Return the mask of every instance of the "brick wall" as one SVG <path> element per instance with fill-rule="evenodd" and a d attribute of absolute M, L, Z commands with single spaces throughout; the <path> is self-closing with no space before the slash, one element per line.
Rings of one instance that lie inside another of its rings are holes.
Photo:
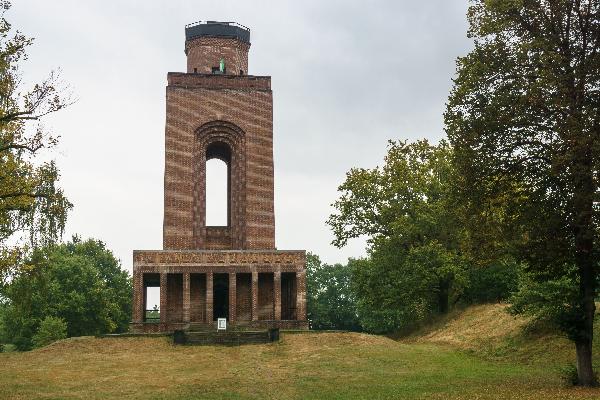
<path fill-rule="evenodd" d="M 274 273 L 258 273 L 258 320 L 271 320 L 275 319 L 274 310 L 274 292 L 273 287 L 274 277 Z"/>
<path fill-rule="evenodd" d="M 249 321 L 252 319 L 251 311 L 252 313 L 251 273 L 239 273 L 236 277 L 237 282 L 236 286 L 237 290 L 236 297 L 237 321 Z"/>
<path fill-rule="evenodd" d="M 219 67 L 220 60 L 224 58 L 226 70 L 226 74 L 240 75 L 240 70 L 242 75 L 248 75 L 248 52 L 251 45 L 233 38 L 213 37 L 198 37 L 193 39 L 186 41 L 185 50 L 187 57 L 187 73 L 194 73 L 211 74 L 213 67 Z"/>
<path fill-rule="evenodd" d="M 166 309 L 167 315 L 167 322 L 181 322 L 183 319 L 183 274 L 167 274 L 167 305 Z"/>
<path fill-rule="evenodd" d="M 222 141 L 231 147 L 231 242 L 230 249 L 275 249 L 275 234 L 273 182 L 273 152 L 272 95 L 269 78 L 212 76 L 191 75 L 181 78 L 181 74 L 176 74 L 173 79 L 180 82 L 167 87 L 167 100 L 165 142 L 165 176 L 163 242 L 164 249 L 207 249 L 205 220 L 205 182 L 206 148 L 216 141 Z M 257 89 L 248 83 L 264 82 Z M 221 242 L 217 242 L 215 248 L 225 249 Z M 228 86 L 225 90 L 219 82 L 227 82 Z"/>
<path fill-rule="evenodd" d="M 205 322 L 206 318 L 206 274 L 200 274 L 192 273 L 190 276 L 190 322 Z"/>

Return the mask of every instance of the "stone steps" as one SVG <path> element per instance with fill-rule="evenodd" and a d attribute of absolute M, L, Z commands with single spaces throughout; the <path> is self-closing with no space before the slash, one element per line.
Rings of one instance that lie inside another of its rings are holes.
<path fill-rule="evenodd" d="M 229 345 L 252 344 L 270 343 L 269 331 L 251 331 L 243 332 L 227 331 L 225 332 L 186 332 L 187 344 L 222 344 Z"/>
<path fill-rule="evenodd" d="M 216 321 L 214 324 L 198 323 L 190 323 L 184 330 L 175 330 L 173 336 L 174 344 L 203 345 L 233 345 L 252 344 L 267 343 L 279 340 L 279 329 L 262 330 L 245 326 L 228 325 L 227 330 L 217 330 Z"/>
<path fill-rule="evenodd" d="M 195 322 L 191 322 L 185 330 L 189 332 L 211 332 L 217 330 L 217 323 L 215 322 L 211 324 Z M 246 331 L 251 330 L 256 331 L 256 328 L 252 328 L 247 326 L 240 325 L 236 325 L 228 324 L 227 331 Z"/>

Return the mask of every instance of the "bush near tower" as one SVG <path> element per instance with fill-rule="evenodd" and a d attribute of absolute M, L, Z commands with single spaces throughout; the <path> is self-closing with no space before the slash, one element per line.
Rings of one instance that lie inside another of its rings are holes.
<path fill-rule="evenodd" d="M 131 280 L 128 273 L 120 268 L 120 263 L 101 241 L 90 239 L 83 242 L 75 236 L 70 242 L 36 249 L 19 275 L 3 289 L 2 295 L 5 299 L 4 309 L 2 315 L 3 338 L 16 345 L 19 350 L 26 350 L 32 348 L 36 334 L 40 337 L 40 329 L 47 331 L 52 328 L 48 318 L 62 319 L 66 324 L 66 336 L 82 336 L 127 331 L 131 313 Z"/>

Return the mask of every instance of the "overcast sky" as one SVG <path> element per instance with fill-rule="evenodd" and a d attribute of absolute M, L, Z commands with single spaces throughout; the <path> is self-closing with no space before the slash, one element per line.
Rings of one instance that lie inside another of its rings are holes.
<path fill-rule="evenodd" d="M 325 223 L 346 172 L 353 167 L 374 167 L 381 164 L 388 139 L 429 139 L 435 142 L 444 136 L 442 115 L 454 72 L 456 56 L 464 55 L 471 46 L 466 36 L 466 0 L 314 1 L 241 1 L 17 0 L 6 16 L 15 28 L 36 39 L 23 70 L 26 85 L 42 79 L 53 69 L 61 68 L 63 77 L 79 100 L 69 108 L 46 119 L 45 126 L 62 137 L 55 156 L 62 174 L 61 184 L 75 207 L 70 215 L 65 239 L 74 233 L 103 240 L 122 261 L 124 267 L 131 270 L 133 249 L 162 249 L 165 98 L 166 74 L 170 71 L 185 71 L 184 25 L 199 20 L 236 21 L 252 29 L 248 74 L 273 76 L 276 238 L 277 249 L 308 249 L 327 262 L 345 262 L 347 258 L 364 255 L 364 241 L 357 239 L 341 250 L 331 246 L 332 235 Z"/>

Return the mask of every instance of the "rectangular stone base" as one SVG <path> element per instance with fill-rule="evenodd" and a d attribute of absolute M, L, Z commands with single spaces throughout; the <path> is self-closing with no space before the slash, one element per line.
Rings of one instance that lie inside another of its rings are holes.
<path fill-rule="evenodd" d="M 228 324 L 261 328 L 308 329 L 306 313 L 306 272 L 304 251 L 248 250 L 167 250 L 163 251 L 134 251 L 133 273 L 134 297 L 131 329 L 135 332 L 167 332 L 182 328 L 191 323 L 213 324 L 217 318 L 226 318 Z M 160 321 L 146 320 L 148 307 L 146 299 L 146 287 L 160 287 Z"/>
<path fill-rule="evenodd" d="M 251 329 L 267 329 L 278 328 L 282 330 L 309 330 L 308 321 L 290 320 L 266 320 L 262 321 L 252 321 L 246 324 L 228 324 L 228 330 Z M 155 323 L 148 322 L 146 323 L 130 323 L 130 331 L 133 333 L 147 333 L 170 332 L 177 330 L 185 330 L 189 328 L 190 324 L 188 323 Z M 212 324 L 204 324 L 202 330 L 216 330 L 216 323 Z"/>

